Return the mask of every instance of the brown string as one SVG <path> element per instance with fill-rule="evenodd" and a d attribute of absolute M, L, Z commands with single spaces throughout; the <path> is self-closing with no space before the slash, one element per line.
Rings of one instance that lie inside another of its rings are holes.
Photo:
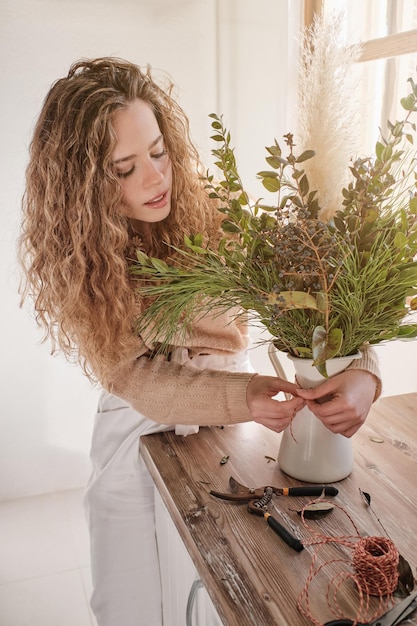
<path fill-rule="evenodd" d="M 335 619 L 353 619 L 353 625 L 370 622 L 386 611 L 392 603 L 392 595 L 398 583 L 398 568 L 399 554 L 397 549 L 391 540 L 384 537 L 361 537 L 354 521 L 347 511 L 332 501 L 333 506 L 341 510 L 348 518 L 352 524 L 355 534 L 345 536 L 335 537 L 324 535 L 311 528 L 306 521 L 303 508 L 301 516 L 304 525 L 311 533 L 312 539 L 302 542 L 306 545 L 316 546 L 312 557 L 312 561 L 305 585 L 297 601 L 297 607 L 304 616 L 317 626 L 324 626 L 313 615 L 310 603 L 310 592 L 312 586 L 324 568 L 328 568 L 336 564 L 340 572 L 330 579 L 325 594 L 328 608 Z M 339 601 L 341 589 L 352 582 L 357 594 L 357 611 L 354 617 L 345 615 Z M 328 544 L 335 544 L 346 547 L 350 556 L 331 560 L 318 564 L 318 558 L 321 548 Z M 370 601 L 373 596 L 378 598 L 377 606 L 371 612 Z M 313 502 L 328 502 L 319 498 Z"/>

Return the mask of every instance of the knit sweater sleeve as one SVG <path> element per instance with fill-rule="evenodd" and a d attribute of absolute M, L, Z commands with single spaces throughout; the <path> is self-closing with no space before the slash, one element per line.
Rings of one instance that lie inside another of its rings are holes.
<path fill-rule="evenodd" d="M 154 421 L 163 424 L 176 424 L 223 425 L 248 421 L 252 420 L 246 401 L 246 388 L 254 373 L 234 373 L 209 369 L 203 370 L 168 361 L 162 354 L 151 358 L 143 343 L 135 355 L 119 365 L 112 378 L 112 382 L 107 386 L 108 390 L 127 401 L 132 407 Z"/>
<path fill-rule="evenodd" d="M 349 365 L 348 369 L 357 369 L 366 371 L 374 375 L 377 379 L 377 386 L 375 394 L 374 401 L 378 399 L 382 391 L 382 387 L 381 376 L 378 359 L 375 350 L 369 346 L 361 347 L 361 357 L 358 359 L 354 359 L 350 365 Z"/>

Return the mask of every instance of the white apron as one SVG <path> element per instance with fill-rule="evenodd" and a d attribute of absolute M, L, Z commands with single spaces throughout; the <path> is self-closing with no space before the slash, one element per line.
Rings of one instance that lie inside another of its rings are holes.
<path fill-rule="evenodd" d="M 155 534 L 154 503 L 154 487 L 153 482 L 139 453 L 139 439 L 142 435 L 171 430 L 175 427 L 159 424 L 143 416 L 118 397 L 103 391 L 100 398 L 94 426 L 91 449 L 92 474 L 85 493 L 85 505 L 90 533 L 93 590 L 91 605 L 99 626 L 162 626 L 161 596 L 158 555 Z M 247 352 L 227 357 L 214 355 L 197 356 L 190 360 L 186 350 L 177 349 L 174 361 L 202 369 L 213 369 L 231 371 L 252 371 Z M 176 434 L 185 435 L 198 432 L 198 426 L 176 426 Z"/>

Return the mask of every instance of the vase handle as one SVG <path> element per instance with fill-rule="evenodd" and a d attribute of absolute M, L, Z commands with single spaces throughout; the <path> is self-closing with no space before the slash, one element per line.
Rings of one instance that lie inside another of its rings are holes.
<path fill-rule="evenodd" d="M 282 365 L 281 364 L 277 354 L 277 350 L 272 342 L 268 347 L 268 355 L 277 375 L 284 380 L 288 380 L 286 374 Z M 292 396 L 288 393 L 284 393 L 286 400 L 290 400 Z"/>

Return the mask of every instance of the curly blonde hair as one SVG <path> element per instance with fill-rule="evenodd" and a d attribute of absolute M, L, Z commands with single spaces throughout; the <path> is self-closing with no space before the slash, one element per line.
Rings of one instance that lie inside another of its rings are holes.
<path fill-rule="evenodd" d="M 121 196 L 120 181 L 112 167 L 112 155 L 116 141 L 112 120 L 115 111 L 140 98 L 152 107 L 172 162 L 173 180 L 171 212 L 165 220 L 151 225 L 151 240 L 149 254 L 168 259 L 171 246 L 182 246 L 184 234 L 203 232 L 209 237 L 218 231 L 218 212 L 213 208 L 200 178 L 201 166 L 197 152 L 190 138 L 188 118 L 171 96 L 172 82 L 164 89 L 153 80 L 149 66 L 145 72 L 134 64 L 116 58 L 100 58 L 93 60 L 80 60 L 72 65 L 67 76 L 55 82 L 47 95 L 34 131 L 26 177 L 21 235 L 19 242 L 19 259 L 23 269 L 22 302 L 29 296 L 33 298 L 37 323 L 45 330 L 43 340 L 51 339 L 53 352 L 59 349 L 71 360 L 77 360 L 91 379 L 99 378 L 104 383 L 113 366 L 131 353 L 134 337 L 132 329 L 137 304 L 128 271 L 129 222 L 120 212 Z"/>

